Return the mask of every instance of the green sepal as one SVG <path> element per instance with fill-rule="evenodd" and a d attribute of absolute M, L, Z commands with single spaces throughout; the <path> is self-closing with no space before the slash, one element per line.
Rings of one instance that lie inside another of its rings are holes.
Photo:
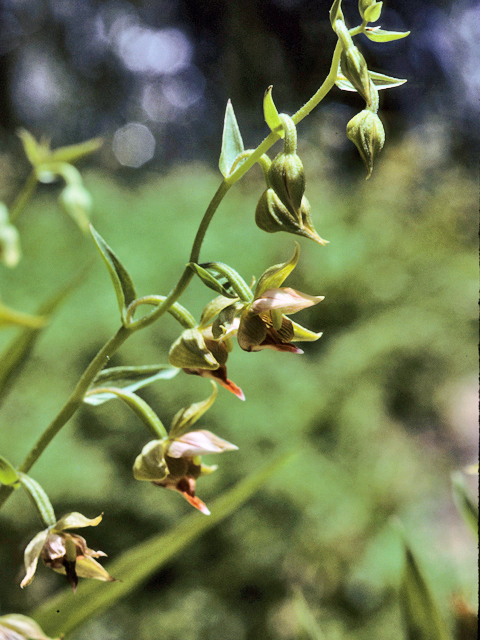
<path fill-rule="evenodd" d="M 224 263 L 216 262 L 210 262 L 208 263 L 204 263 L 200 266 L 213 270 L 214 270 L 222 276 L 226 278 L 231 287 L 235 291 L 235 296 L 229 293 L 227 297 L 234 298 L 240 298 L 242 301 L 247 302 L 251 301 L 253 296 L 251 290 L 243 279 L 238 273 L 238 272 L 228 265 Z"/>
<path fill-rule="evenodd" d="M 87 394 L 84 398 L 84 402 L 91 405 L 96 406 L 115 398 L 115 394 L 103 392 L 97 394 L 96 389 L 100 387 L 113 386 L 128 392 L 134 392 L 160 379 L 167 380 L 172 379 L 179 372 L 178 368 L 163 364 L 158 365 L 128 366 L 111 367 L 100 372 L 94 380 Z"/>
<path fill-rule="evenodd" d="M 343 0 L 335 0 L 333 3 L 329 13 L 331 25 L 334 26 L 334 25 L 337 20 L 342 20 L 340 21 L 344 22 L 344 18 L 343 13 L 341 7 L 341 1 Z"/>
<path fill-rule="evenodd" d="M 289 318 L 293 328 L 293 336 L 292 341 L 295 342 L 303 341 L 304 342 L 310 342 L 318 340 L 323 334 L 323 332 L 316 333 L 307 329 L 299 324 L 293 321 Z"/>
<path fill-rule="evenodd" d="M 206 400 L 191 404 L 187 407 L 180 409 L 175 415 L 172 421 L 171 428 L 169 434 L 169 441 L 177 438 L 182 434 L 188 431 L 193 424 L 211 407 L 217 396 L 217 386 L 212 380 L 212 394 Z"/>
<path fill-rule="evenodd" d="M 105 385 L 104 392 L 117 397 L 123 401 L 137 416 L 152 433 L 156 437 L 162 438 L 167 436 L 167 432 L 160 419 L 150 406 L 141 398 L 134 393 L 128 390 Z M 102 392 L 100 386 L 98 390 L 99 396 Z"/>
<path fill-rule="evenodd" d="M 0 617 L 0 629 L 12 630 L 12 634 L 7 633 L 3 638 L 22 638 L 34 640 L 54 640 L 54 639 L 45 635 L 39 625 L 35 621 L 28 617 L 20 614 L 8 614 Z M 58 637 L 56 640 L 60 640 Z"/>
<path fill-rule="evenodd" d="M 37 509 L 42 521 L 46 527 L 54 526 L 57 520 L 51 503 L 47 495 L 38 482 L 26 474 L 18 472 L 18 479 L 20 483 Z"/>
<path fill-rule="evenodd" d="M 272 266 L 265 271 L 260 278 L 257 284 L 254 296 L 255 299 L 259 298 L 266 290 L 279 288 L 284 281 L 295 267 L 298 261 L 300 252 L 298 243 L 295 242 L 295 249 L 291 258 L 284 263 Z"/>
<path fill-rule="evenodd" d="M 234 112 L 232 104 L 228 99 L 225 115 L 221 151 L 219 162 L 219 168 L 222 174 L 225 178 L 229 176 L 233 165 L 237 157 L 244 151 L 244 147 L 242 138 Z"/>
<path fill-rule="evenodd" d="M 212 275 L 202 266 L 196 263 L 190 262 L 187 266 L 195 272 L 206 286 L 214 291 L 224 297 L 230 298 L 234 298 L 237 296 L 228 292 L 226 288 Z"/>
<path fill-rule="evenodd" d="M 383 6 L 383 2 L 376 2 L 370 6 L 365 10 L 363 18 L 365 22 L 369 23 L 378 21 L 380 17 Z"/>
<path fill-rule="evenodd" d="M 180 368 L 216 370 L 220 365 L 205 344 L 205 340 L 201 332 L 197 328 L 185 330 L 172 345 L 169 352 L 169 361 L 172 366 Z"/>
<path fill-rule="evenodd" d="M 404 79 L 400 79 L 375 72 L 369 71 L 369 76 L 377 90 L 392 88 L 403 85 L 408 80 Z M 335 82 L 336 86 L 342 90 L 356 92 L 356 90 L 352 84 L 339 71 Z"/>
<path fill-rule="evenodd" d="M 399 32 L 382 30 L 380 27 L 372 28 L 367 27 L 364 32 L 367 37 L 372 41 L 377 42 L 388 42 L 401 39 L 406 37 L 410 35 L 410 31 L 404 32 Z"/>
<path fill-rule="evenodd" d="M 133 467 L 133 475 L 135 479 L 141 481 L 160 482 L 166 478 L 169 472 L 164 456 L 165 445 L 163 439 L 151 441 L 144 446 L 141 453 L 136 458 Z"/>
<path fill-rule="evenodd" d="M 273 101 L 272 93 L 273 85 L 269 86 L 264 95 L 263 105 L 264 115 L 265 120 L 270 129 L 279 135 L 283 138 L 285 133 L 278 111 Z"/>
<path fill-rule="evenodd" d="M 211 324 L 220 312 L 227 307 L 232 306 L 232 299 L 222 296 L 218 296 L 210 301 L 206 306 L 202 312 L 199 323 L 198 328 L 201 329 L 206 327 Z"/>
<path fill-rule="evenodd" d="M 136 291 L 132 280 L 126 269 L 116 255 L 94 228 L 90 224 L 90 229 L 94 240 L 110 274 L 117 298 L 119 308 L 121 313 L 122 321 L 126 310 L 131 303 L 136 299 Z"/>
<path fill-rule="evenodd" d="M 476 536 L 478 536 L 478 529 L 479 515 L 478 504 L 476 504 L 468 492 L 463 475 L 458 472 L 454 472 L 451 477 L 452 483 L 453 498 L 458 510 L 466 523 L 471 529 Z"/>
<path fill-rule="evenodd" d="M 0 455 L 0 483 L 7 485 L 12 485 L 16 484 L 19 480 L 18 474 L 15 469 L 11 463 L 7 461 L 4 457 Z"/>
<path fill-rule="evenodd" d="M 214 339 L 218 340 L 224 337 L 225 335 L 233 325 L 236 315 L 244 306 L 240 303 L 234 303 L 222 309 L 215 320 L 212 325 L 212 334 Z M 227 338 L 224 342 L 229 352 L 232 350 L 231 343 Z"/>
<path fill-rule="evenodd" d="M 403 578 L 400 589 L 400 606 L 405 626 L 407 640 L 448 640 L 449 636 L 427 583 L 412 551 L 406 542 L 404 541 L 406 561 Z"/>
<path fill-rule="evenodd" d="M 78 160 L 98 150 L 102 145 L 104 141 L 100 138 L 94 138 L 77 144 L 60 147 L 50 152 L 50 157 L 51 161 L 57 161 L 70 163 Z"/>

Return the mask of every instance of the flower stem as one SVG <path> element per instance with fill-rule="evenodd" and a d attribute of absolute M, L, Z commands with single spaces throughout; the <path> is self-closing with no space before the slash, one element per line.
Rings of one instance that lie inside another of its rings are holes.
<path fill-rule="evenodd" d="M 18 194 L 10 208 L 9 215 L 10 222 L 14 222 L 24 210 L 34 193 L 37 185 L 37 176 L 35 171 L 33 170 L 28 177 L 21 190 Z"/>
<path fill-rule="evenodd" d="M 51 441 L 81 405 L 84 396 L 95 377 L 104 367 L 110 358 L 125 341 L 132 332 L 128 329 L 122 326 L 117 332 L 104 346 L 96 355 L 81 377 L 74 390 L 58 414 L 42 434 L 17 470 L 26 474 L 39 458 Z M 12 487 L 2 486 L 0 489 L 0 508 L 12 492 Z"/>

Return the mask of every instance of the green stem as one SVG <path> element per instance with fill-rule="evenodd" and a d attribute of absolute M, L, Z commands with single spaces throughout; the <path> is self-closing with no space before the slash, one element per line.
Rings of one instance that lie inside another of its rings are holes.
<path fill-rule="evenodd" d="M 37 185 L 37 176 L 35 171 L 33 170 L 30 174 L 19 193 L 15 199 L 10 209 L 9 214 L 10 222 L 14 222 L 24 210 L 34 193 Z"/>
<path fill-rule="evenodd" d="M 293 123 L 297 124 L 307 116 L 323 99 L 333 87 L 338 74 L 339 61 L 342 48 L 340 42 L 337 41 L 333 56 L 329 73 L 324 82 L 311 99 L 292 116 Z M 259 159 L 265 153 L 271 148 L 276 141 L 280 139 L 280 135 L 272 131 L 263 141 L 235 171 L 231 174 L 223 181 L 233 184 L 239 180 Z"/>
<path fill-rule="evenodd" d="M 187 265 L 184 271 L 178 282 L 161 304 L 156 309 L 146 316 L 138 320 L 135 324 L 135 331 L 150 325 L 167 312 L 183 293 L 194 276 L 194 272 Z M 204 215 L 194 240 L 190 256 L 189 262 L 198 262 L 201 248 L 208 227 L 219 205 L 233 183 L 229 183 L 225 178 L 217 190 L 208 207 Z"/>
<path fill-rule="evenodd" d="M 135 300 L 128 308 L 126 314 L 126 323 L 129 328 L 134 331 L 141 327 L 143 317 L 136 321 L 133 320 L 136 309 L 142 305 L 151 305 L 156 307 L 167 299 L 165 296 L 155 295 L 149 295 Z M 178 303 L 173 303 L 168 312 L 186 329 L 193 328 L 197 325 L 194 318 L 190 313 L 190 312 Z"/>
<path fill-rule="evenodd" d="M 85 394 L 96 376 L 105 366 L 110 358 L 125 341 L 132 332 L 128 329 L 122 326 L 117 332 L 104 346 L 97 354 L 81 377 L 76 387 L 58 414 L 45 430 L 17 470 L 27 474 L 52 440 L 76 411 L 82 403 Z M 12 487 L 1 486 L 0 489 L 0 508 L 12 492 Z"/>

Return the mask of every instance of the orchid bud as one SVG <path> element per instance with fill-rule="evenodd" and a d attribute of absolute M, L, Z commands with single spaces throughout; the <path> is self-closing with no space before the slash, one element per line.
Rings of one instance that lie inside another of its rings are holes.
<path fill-rule="evenodd" d="M 268 181 L 270 186 L 284 205 L 295 213 L 300 207 L 305 190 L 305 176 L 303 163 L 295 152 L 291 153 L 282 152 L 278 154 L 271 164 L 268 173 Z"/>
<path fill-rule="evenodd" d="M 372 172 L 375 157 L 382 148 L 385 140 L 385 134 L 382 122 L 377 115 L 373 113 L 369 110 L 365 109 L 351 119 L 347 125 L 347 137 L 356 145 L 365 164 L 368 172 L 367 179 L 369 178 Z"/>
<path fill-rule="evenodd" d="M 342 50 L 340 61 L 340 68 L 343 75 L 349 80 L 356 90 L 364 99 L 368 106 L 372 103 L 371 80 L 368 71 L 367 64 L 364 57 L 357 47 L 353 45 Z"/>
<path fill-rule="evenodd" d="M 294 212 L 290 211 L 281 201 L 273 189 L 267 189 L 261 196 L 256 208 L 255 219 L 257 226 L 264 231 L 271 233 L 282 231 L 299 235 L 309 238 L 320 244 L 325 245 L 327 242 L 320 237 L 315 230 L 312 223 L 310 213 L 311 209 L 307 199 L 303 197 L 299 208 Z"/>
<path fill-rule="evenodd" d="M 83 231 L 87 231 L 89 226 L 89 219 L 92 206 L 92 199 L 89 193 L 82 184 L 71 183 L 66 185 L 59 197 L 60 202 L 67 212 L 79 226 Z"/>

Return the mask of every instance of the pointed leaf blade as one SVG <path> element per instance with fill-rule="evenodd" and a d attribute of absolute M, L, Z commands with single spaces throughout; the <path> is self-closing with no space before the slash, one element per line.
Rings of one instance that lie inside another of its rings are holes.
<path fill-rule="evenodd" d="M 65 162 L 69 163 L 74 162 L 98 150 L 103 145 L 103 139 L 99 138 L 94 138 L 81 143 L 62 147 L 60 147 L 52 151 L 50 157 L 51 161 Z"/>
<path fill-rule="evenodd" d="M 28 358 L 41 332 L 47 323 L 42 323 L 39 327 L 26 329 L 17 337 L 11 343 L 0 357 L 0 398 L 4 395 Z M 37 316 L 43 317 L 48 321 L 49 319 L 70 293 L 74 291 L 84 279 L 86 274 L 90 267 L 89 266 L 78 274 L 66 286 L 56 293 L 45 303 L 38 309 Z"/>
<path fill-rule="evenodd" d="M 113 386 L 123 390 L 128 393 L 132 393 L 158 380 L 169 380 L 176 376 L 180 369 L 168 365 L 160 364 L 161 365 L 131 366 L 112 367 L 108 369 L 104 369 L 95 379 L 89 391 L 89 395 L 84 398 L 84 402 L 93 406 L 97 406 L 115 398 L 114 394 L 104 392 L 95 394 L 95 389 L 100 387 Z"/>
<path fill-rule="evenodd" d="M 469 494 L 463 477 L 461 473 L 452 473 L 452 487 L 454 500 L 457 507 L 464 520 L 476 536 L 478 536 L 478 529 L 479 513 L 478 506 Z"/>
<path fill-rule="evenodd" d="M 398 32 L 383 30 L 379 27 L 371 28 L 366 27 L 365 31 L 365 35 L 372 41 L 377 42 L 388 42 L 398 40 L 406 37 L 410 35 L 410 31 L 404 32 Z"/>
<path fill-rule="evenodd" d="M 272 93 L 273 86 L 271 84 L 268 88 L 264 96 L 263 106 L 264 112 L 264 117 L 267 124 L 271 130 L 277 132 L 283 139 L 285 132 L 276 107 L 273 100 Z"/>
<path fill-rule="evenodd" d="M 202 281 L 206 286 L 222 296 L 229 298 L 235 298 L 236 296 L 227 291 L 223 285 L 212 275 L 205 269 L 197 263 L 189 263 L 188 265 L 190 269 L 195 272 Z"/>
<path fill-rule="evenodd" d="M 409 546 L 405 543 L 406 562 L 404 575 L 400 591 L 400 603 L 408 640 L 449 640 L 445 625 L 440 615 L 430 590 L 414 555 Z"/>
<path fill-rule="evenodd" d="M 90 224 L 90 229 L 94 240 L 109 272 L 115 291 L 120 311 L 122 315 L 126 309 L 137 297 L 134 285 L 132 280 L 126 269 L 120 260 L 94 228 Z"/>
<path fill-rule="evenodd" d="M 219 162 L 219 169 L 224 177 L 228 177 L 235 159 L 244 151 L 244 147 L 242 138 L 234 112 L 232 104 L 228 99 L 225 116 L 221 152 Z"/>
<path fill-rule="evenodd" d="M 211 514 L 208 518 L 195 513 L 184 518 L 180 523 L 165 534 L 157 535 L 125 552 L 116 560 L 108 565 L 108 571 L 119 580 L 106 585 L 94 581 L 82 583 L 75 594 L 66 589 L 43 603 L 32 615 L 43 628 L 52 635 L 69 633 L 113 605 L 156 572 L 182 550 L 204 533 L 234 512 L 263 486 L 279 469 L 292 460 L 292 454 L 275 460 L 261 469 L 253 475 L 243 480 L 216 500 L 212 505 Z"/>

